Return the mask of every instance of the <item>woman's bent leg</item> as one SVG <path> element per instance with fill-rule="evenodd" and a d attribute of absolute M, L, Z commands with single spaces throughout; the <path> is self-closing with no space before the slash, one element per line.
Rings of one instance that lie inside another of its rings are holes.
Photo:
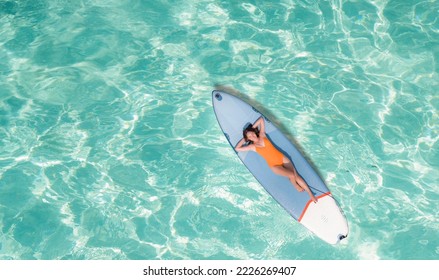
<path fill-rule="evenodd" d="M 306 191 L 314 202 L 317 202 L 317 200 L 314 195 L 311 191 L 309 187 L 302 177 L 297 172 L 294 166 L 290 160 L 286 157 L 284 155 L 283 162 L 283 166 L 288 170 L 294 173 L 294 179 L 296 183 L 297 184 L 298 184 L 301 189 Z"/>
<path fill-rule="evenodd" d="M 296 182 L 296 177 L 294 172 L 288 169 L 281 165 L 276 165 L 278 166 L 272 166 L 271 168 L 274 173 L 278 175 L 284 176 L 289 178 L 290 181 L 297 190 L 301 192 L 305 190 Z"/>

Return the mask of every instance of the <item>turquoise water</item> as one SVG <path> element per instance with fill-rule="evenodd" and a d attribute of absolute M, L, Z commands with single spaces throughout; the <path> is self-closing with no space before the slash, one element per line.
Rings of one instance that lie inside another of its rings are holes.
<path fill-rule="evenodd" d="M 438 0 L 348 1 L 295 1 L 172 1 L 88 0 L 7 1 L 0 0 L 0 259 L 439 259 L 439 128 L 438 124 L 439 90 L 439 4 Z M 351 236 L 338 246 L 330 246 L 314 236 L 294 220 L 269 196 L 240 162 L 221 133 L 211 106 L 211 91 L 216 87 L 251 99 L 294 140 L 316 168 L 340 204 L 349 222 Z"/>

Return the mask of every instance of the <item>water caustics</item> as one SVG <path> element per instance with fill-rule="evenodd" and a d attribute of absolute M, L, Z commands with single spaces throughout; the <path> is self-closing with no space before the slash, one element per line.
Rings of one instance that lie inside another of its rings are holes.
<path fill-rule="evenodd" d="M 438 52 L 439 41 L 437 13 L 438 1 L 213 1 L 99 1 L 46 1 L 1 1 L 0 6 L 0 186 L 0 259 L 438 259 L 439 203 Z M 283 133 L 291 135 L 337 199 L 349 223 L 349 239 L 335 248 L 321 241 L 291 219 L 242 166 L 220 132 L 211 105 L 211 91 L 215 86 L 232 89 L 265 106 L 268 118 L 275 116 Z"/>

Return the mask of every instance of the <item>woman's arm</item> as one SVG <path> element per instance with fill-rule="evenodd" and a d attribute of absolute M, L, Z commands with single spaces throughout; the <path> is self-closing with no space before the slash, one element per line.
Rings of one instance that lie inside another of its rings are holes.
<path fill-rule="evenodd" d="M 244 145 L 246 142 L 247 141 L 243 138 L 242 138 L 235 147 L 235 150 L 238 152 L 251 151 L 255 151 L 254 145 L 252 144 L 245 146 Z"/>
<path fill-rule="evenodd" d="M 266 137 L 265 130 L 265 122 L 263 117 L 261 115 L 261 117 L 257 119 L 253 125 L 253 128 L 258 128 L 259 126 L 259 135 L 265 137 Z"/>

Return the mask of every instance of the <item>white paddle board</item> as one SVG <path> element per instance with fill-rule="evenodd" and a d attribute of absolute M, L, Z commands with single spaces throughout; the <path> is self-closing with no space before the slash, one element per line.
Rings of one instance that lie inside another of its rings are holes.
<path fill-rule="evenodd" d="M 242 132 L 249 123 L 253 124 L 259 117 L 264 117 L 266 133 L 271 142 L 292 161 L 298 173 L 302 176 L 318 199 L 317 203 L 312 202 L 307 192 L 300 192 L 296 190 L 287 177 L 274 174 L 263 158 L 255 152 L 251 151 L 243 152 L 236 152 L 243 163 L 265 189 L 291 216 L 321 239 L 331 244 L 335 244 L 348 236 L 348 226 L 347 221 L 331 193 L 319 176 L 298 150 L 279 129 L 257 110 L 242 100 L 227 93 L 215 90 L 212 94 L 213 107 L 220 126 L 226 138 L 233 149 L 243 136 Z"/>

